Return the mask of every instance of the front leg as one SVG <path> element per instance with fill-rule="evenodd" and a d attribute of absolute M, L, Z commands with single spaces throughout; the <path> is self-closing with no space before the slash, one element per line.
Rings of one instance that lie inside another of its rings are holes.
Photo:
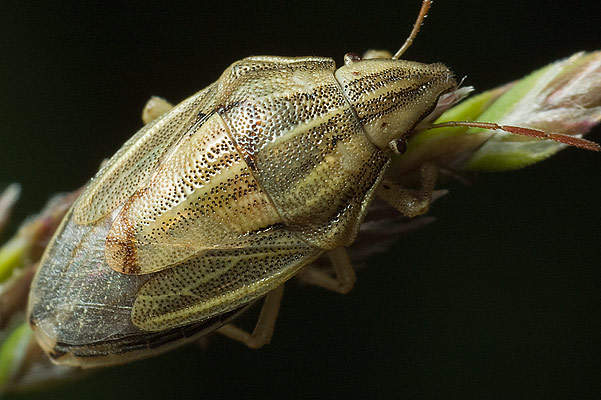
<path fill-rule="evenodd" d="M 383 179 L 376 192 L 382 199 L 395 208 L 402 214 L 410 218 L 424 214 L 428 211 L 432 201 L 432 196 L 435 184 L 438 177 L 438 168 L 434 165 L 430 163 L 425 163 L 421 169 L 421 187 L 416 193 L 402 187 L 396 183 L 388 179 Z"/>

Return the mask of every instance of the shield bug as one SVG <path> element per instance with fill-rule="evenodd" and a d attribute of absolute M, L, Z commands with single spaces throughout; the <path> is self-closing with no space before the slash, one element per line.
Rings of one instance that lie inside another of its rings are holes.
<path fill-rule="evenodd" d="M 371 201 L 378 195 L 409 217 L 426 212 L 438 171 L 431 165 L 423 166 L 423 186 L 417 197 L 383 178 L 391 157 L 437 105 L 439 98 L 458 87 L 449 68 L 441 64 L 425 64 L 398 59 L 414 39 L 431 2 L 425 0 L 413 32 L 397 54 L 389 58 L 365 58 L 349 53 L 338 70 L 333 59 L 321 57 L 250 57 L 232 64 L 216 82 L 173 108 L 163 102 L 149 108 L 147 125 L 133 137 L 103 166 L 72 207 L 47 249 L 32 287 L 29 302 L 29 318 L 40 345 L 56 362 L 85 367 L 118 364 L 165 351 L 216 330 L 256 348 L 269 341 L 285 281 L 301 272 L 305 281 L 344 293 L 353 287 L 355 275 L 344 248 L 352 244 Z M 474 126 L 549 139 L 598 151 L 597 145 L 582 139 L 530 129 L 479 122 L 453 122 L 438 126 Z M 256 330 L 250 335 L 229 323 L 258 299 L 266 297 Z M 316 259 L 327 254 L 336 276 L 330 276 L 310 266 Z"/>

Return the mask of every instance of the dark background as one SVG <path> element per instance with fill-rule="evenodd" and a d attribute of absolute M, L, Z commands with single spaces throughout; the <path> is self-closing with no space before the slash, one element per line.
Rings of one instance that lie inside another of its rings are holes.
<path fill-rule="evenodd" d="M 505 397 L 599 397 L 601 393 L 600 305 L 600 155 L 570 148 L 551 159 L 522 171 L 482 175 L 475 186 L 450 185 L 451 194 L 438 202 L 432 211 L 439 221 L 405 239 L 360 272 L 355 290 L 346 296 L 288 284 L 272 344 L 256 352 L 219 336 L 205 350 L 193 346 L 154 359 L 101 371 L 87 380 L 46 393 L 44 398 L 186 398 L 248 397 L 256 398 L 333 397 Z M 144 1 L 130 5 L 36 4 L 2 2 L 0 6 L 1 57 L 0 94 L 0 184 L 17 181 L 23 185 L 23 195 L 15 220 L 37 211 L 53 193 L 75 189 L 93 175 L 102 159 L 114 153 L 141 125 L 139 114 L 149 95 L 160 95 L 176 103 L 215 80 L 232 61 L 254 54 L 333 56 L 340 63 L 345 52 L 378 48 L 397 49 L 408 34 L 420 5 L 418 0 L 389 2 L 248 2 L 238 4 L 227 2 L 153 5 Z M 443 61 L 480 91 L 520 77 L 538 67 L 581 50 L 601 49 L 598 0 L 574 2 L 514 1 L 436 1 L 418 40 L 404 57 L 425 62 Z M 601 141 L 599 128 L 590 138 Z"/>

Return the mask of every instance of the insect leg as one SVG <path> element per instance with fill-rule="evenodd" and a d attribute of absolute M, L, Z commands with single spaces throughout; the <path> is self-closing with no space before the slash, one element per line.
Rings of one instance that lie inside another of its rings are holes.
<path fill-rule="evenodd" d="M 416 193 L 400 186 L 396 183 L 385 178 L 379 186 L 377 194 L 384 200 L 404 215 L 411 218 L 423 214 L 427 212 L 432 202 L 432 197 L 433 191 L 438 175 L 438 169 L 434 164 L 427 163 L 422 166 L 421 173 L 421 188 Z"/>
<path fill-rule="evenodd" d="M 323 270 L 311 265 L 305 267 L 296 275 L 301 282 L 311 284 L 317 286 L 343 294 L 348 293 L 353 287 L 356 280 L 356 276 L 348 255 L 344 248 L 340 247 L 329 252 L 328 254 L 334 271 L 335 277 L 333 277 Z"/>
<path fill-rule="evenodd" d="M 173 105 L 164 99 L 156 96 L 152 96 L 148 101 L 142 111 L 142 119 L 145 125 L 147 124 L 166 112 L 172 109 Z"/>
<path fill-rule="evenodd" d="M 260 314 L 252 334 L 232 324 L 227 324 L 216 331 L 232 339 L 242 342 L 247 346 L 254 349 L 259 348 L 270 342 L 273 334 L 276 320 L 278 315 L 284 288 L 283 284 L 278 287 L 267 294 L 264 301 Z"/>

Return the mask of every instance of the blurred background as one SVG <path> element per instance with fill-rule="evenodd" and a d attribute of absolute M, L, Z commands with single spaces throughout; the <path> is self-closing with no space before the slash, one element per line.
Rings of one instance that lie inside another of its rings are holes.
<path fill-rule="evenodd" d="M 222 337 L 213 337 L 207 349 L 193 346 L 142 362 L 100 371 L 86 380 L 25 398 L 102 399 L 138 396 L 145 398 L 194 398 L 407 397 L 597 397 L 601 395 L 601 274 L 600 155 L 569 148 L 551 159 L 521 171 L 481 175 L 474 185 L 449 184 L 451 192 L 432 208 L 439 221 L 399 241 L 390 251 L 371 260 L 369 267 L 359 271 L 356 288 L 346 296 L 288 284 L 272 344 L 256 352 Z M 16 180 L 24 186 L 13 224 L 40 209 L 53 193 L 76 189 L 94 174 L 103 158 L 112 155 L 142 125 L 139 114 L 150 95 L 158 95 L 177 103 L 217 79 L 230 63 L 248 55 L 329 55 L 341 64 L 344 53 L 376 48 L 396 50 L 407 37 L 420 7 L 420 0 L 388 2 L 308 1 L 296 2 L 222 2 L 94 4 L 75 2 L 1 2 L 0 7 L 0 150 L 0 187 Z M 581 50 L 601 50 L 598 18 L 601 8 L 597 0 L 566 3 L 526 2 L 436 1 L 418 38 L 404 58 L 426 62 L 442 61 L 479 91 L 514 80 L 541 66 Z M 589 138 L 601 142 L 599 128 Z"/>

